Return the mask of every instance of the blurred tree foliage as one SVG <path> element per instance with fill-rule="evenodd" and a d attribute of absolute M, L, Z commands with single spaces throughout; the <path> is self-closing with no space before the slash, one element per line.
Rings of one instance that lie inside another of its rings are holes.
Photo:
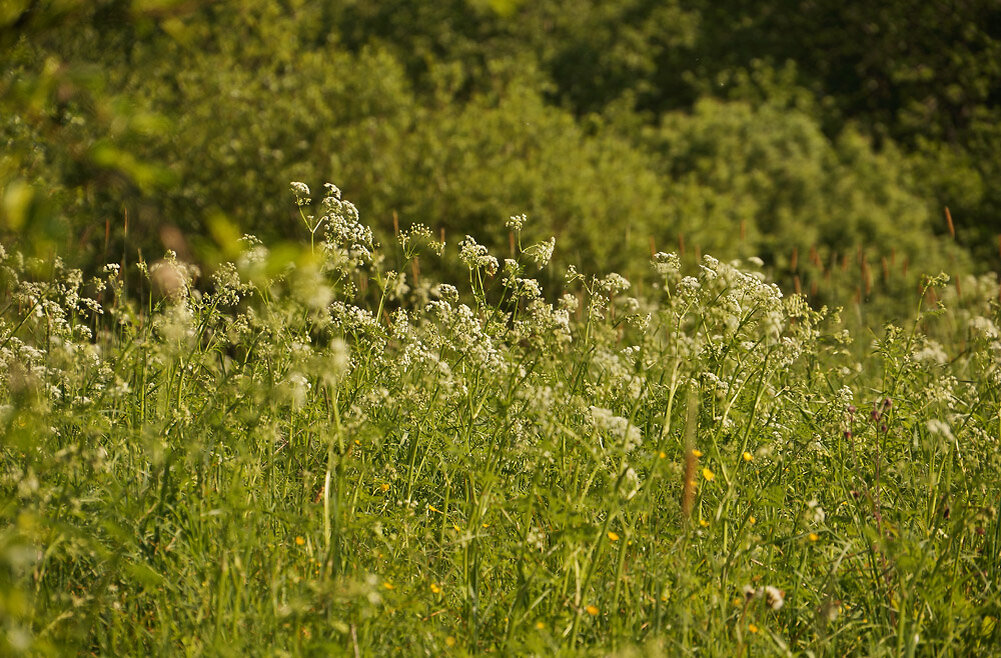
<path fill-rule="evenodd" d="M 865 262 L 913 262 L 928 270 L 997 267 L 996 234 L 1001 233 L 1001 107 L 1001 8 L 991 0 L 863 5 L 822 0 L 747 3 L 670 0 L 475 0 L 360 2 L 143 0 L 19 1 L 0 11 L 0 140 L 0 229 L 43 249 L 73 250 L 81 260 L 111 258 L 134 249 L 161 250 L 165 244 L 196 258 L 211 218 L 224 215 L 240 229 L 271 239 L 303 237 L 288 202 L 287 181 L 335 182 L 360 203 L 363 217 L 388 237 L 395 212 L 403 224 L 418 220 L 446 230 L 451 243 L 468 232 L 506 253 L 505 216 L 528 212 L 530 238 L 558 234 L 557 261 L 638 275 L 649 239 L 664 250 L 679 244 L 727 257 L 758 255 L 790 284 L 807 252 L 819 275 L 852 253 L 865 277 Z M 963 252 L 945 241 L 944 205 L 950 206 Z"/>

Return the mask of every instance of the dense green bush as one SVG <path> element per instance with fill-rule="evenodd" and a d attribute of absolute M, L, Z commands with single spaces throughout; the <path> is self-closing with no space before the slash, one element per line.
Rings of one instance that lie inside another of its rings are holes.
<path fill-rule="evenodd" d="M 352 55 L 338 47 L 335 34 L 316 34 L 313 9 L 292 16 L 264 5 L 257 9 L 217 9 L 207 25 L 200 14 L 132 48 L 133 68 L 115 71 L 117 96 L 130 98 L 130 111 L 163 117 L 169 127 L 132 145 L 144 160 L 159 165 L 173 182 L 157 187 L 105 188 L 99 180 L 85 180 L 79 213 L 115 218 L 112 225 L 122 237 L 121 203 L 124 199 L 140 244 L 150 249 L 166 224 L 195 237 L 204 232 L 209 214 L 224 211 L 239 228 L 273 237 L 294 237 L 296 221 L 276 204 L 288 178 L 335 177 L 347 188 L 372 200 L 369 209 L 382 236 L 389 236 L 394 212 L 406 220 L 430 216 L 455 239 L 516 213 L 527 212 L 565 237 L 568 253 L 587 263 L 605 262 L 621 267 L 645 244 L 652 226 L 663 223 L 665 212 L 659 185 L 645 156 L 613 133 L 588 134 L 568 113 L 544 104 L 530 67 L 499 63 L 493 69 L 495 85 L 462 101 L 454 70 L 443 65 L 434 70 L 435 95 L 430 103 L 417 103 L 393 57 L 377 47 Z M 94 24 L 74 37 L 82 53 L 111 67 Z M 57 180 L 70 165 L 48 162 Z M 495 246 L 507 243 L 507 235 L 494 231 L 489 237 Z M 99 131 L 103 127 L 84 116 L 81 129 Z M 24 144 L 43 139 L 36 132 L 18 136 Z M 128 158 L 119 144 L 108 157 Z M 136 171 L 120 166 L 134 180 Z M 40 53 L 30 60 L 40 65 Z"/>
<path fill-rule="evenodd" d="M 1001 230 L 997 189 L 984 183 L 998 177 L 995 154 L 1000 145 L 1001 11 L 992 0 L 964 0 L 947 5 L 888 2 L 869 7 L 833 1 L 769 2 L 695 1 L 663 2 L 628 0 L 598 3 L 576 0 L 494 3 L 505 11 L 491 12 L 481 3 L 455 1 L 445 4 L 408 3 L 352 5 L 339 28 L 354 49 L 375 39 L 388 45 L 415 78 L 421 75 L 428 60 L 461 61 L 474 87 L 488 77 L 484 62 L 516 52 L 531 53 L 551 82 L 550 96 L 581 114 L 604 111 L 623 102 L 655 120 L 663 113 L 688 108 L 705 96 L 747 101 L 746 88 L 734 89 L 733 81 L 750 71 L 792 71 L 767 93 L 781 97 L 803 93 L 817 99 L 810 113 L 830 138 L 854 125 L 881 146 L 883 138 L 896 141 L 908 155 L 926 162 L 912 191 L 929 198 L 931 207 L 953 206 L 963 243 L 996 265 L 995 237 Z"/>
<path fill-rule="evenodd" d="M 831 141 L 810 116 L 797 110 L 762 105 L 756 108 L 744 102 L 703 100 L 692 113 L 666 114 L 659 130 L 648 133 L 647 146 L 660 155 L 671 215 L 669 225 L 686 237 L 688 247 L 741 256 L 759 256 L 776 267 L 785 285 L 796 272 L 821 278 L 846 258 L 857 260 L 862 254 L 878 266 L 882 258 L 920 263 L 925 272 L 943 269 L 963 272 L 970 266 L 962 254 L 932 236 L 932 221 L 926 201 L 915 193 L 911 164 L 889 143 L 876 154 L 867 139 L 850 128 Z M 917 276 L 905 277 L 897 266 L 892 283 L 886 275 L 882 291 L 897 297 L 916 287 Z M 826 300 L 844 299 L 844 290 L 821 295 Z"/>

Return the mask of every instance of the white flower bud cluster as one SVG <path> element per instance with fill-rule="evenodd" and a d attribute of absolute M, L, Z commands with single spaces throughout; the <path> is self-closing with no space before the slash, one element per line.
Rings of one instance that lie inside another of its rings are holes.
<path fill-rule="evenodd" d="M 497 272 L 499 267 L 499 262 L 494 256 L 490 255 L 486 247 L 477 243 L 473 237 L 467 235 L 459 244 L 459 260 L 471 270 L 483 269 L 487 274 L 491 276 Z"/>
<path fill-rule="evenodd" d="M 308 185 L 302 182 L 290 182 L 290 188 L 295 198 L 296 205 L 301 207 L 308 206 L 311 202 L 311 193 Z"/>
<path fill-rule="evenodd" d="M 555 247 L 555 237 L 548 240 L 533 245 L 525 249 L 523 253 L 539 267 L 543 267 L 549 263 L 552 257 Z"/>
<path fill-rule="evenodd" d="M 522 214 L 520 215 L 512 215 L 505 223 L 505 227 L 514 231 L 521 231 L 527 222 L 527 214 Z"/>

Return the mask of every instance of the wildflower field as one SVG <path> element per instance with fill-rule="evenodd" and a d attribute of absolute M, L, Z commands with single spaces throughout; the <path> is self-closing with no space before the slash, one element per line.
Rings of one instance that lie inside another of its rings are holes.
<path fill-rule="evenodd" d="M 1001 648 L 1001 527 L 998 520 L 1001 415 L 997 278 L 926 277 L 909 302 L 913 314 L 873 330 L 858 321 L 859 305 L 820 309 L 768 282 L 757 259 L 728 263 L 655 252 L 643 282 L 550 264 L 559 241 L 521 242 L 530 216 L 509 219 L 510 253 L 493 255 L 471 235 L 449 241 L 423 225 L 402 228 L 382 246 L 333 184 L 316 191 L 294 182 L 290 199 L 302 218 L 300 246 L 274 245 L 219 229 L 219 261 L 204 273 L 170 253 L 158 260 L 110 263 L 94 278 L 61 263 L 0 248 L 0 516 L 0 651 L 5 655 L 609 655 L 996 655 Z M 462 289 L 421 273 L 440 261 L 469 273 Z"/>

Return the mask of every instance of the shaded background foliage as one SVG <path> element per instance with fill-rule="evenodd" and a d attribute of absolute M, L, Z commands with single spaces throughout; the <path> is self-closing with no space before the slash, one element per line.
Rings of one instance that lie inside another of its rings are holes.
<path fill-rule="evenodd" d="M 898 1 L 867 6 L 816 0 L 790 3 L 516 0 L 387 3 L 223 2 L 124 0 L 11 3 L 0 18 L 3 52 L 0 177 L 3 233 L 39 248 L 74 254 L 82 263 L 170 247 L 190 258 L 202 258 L 213 217 L 270 240 L 303 238 L 289 209 L 287 181 L 335 181 L 360 203 L 363 216 L 386 237 L 394 222 L 425 221 L 454 241 L 469 232 L 504 253 L 508 235 L 497 228 L 505 216 L 527 211 L 535 237 L 558 234 L 557 261 L 640 276 L 646 245 L 733 257 L 759 255 L 786 286 L 812 286 L 823 299 L 832 265 L 852 259 L 858 296 L 911 288 L 903 262 L 955 272 L 997 269 L 1000 225 L 997 151 L 1001 145 L 1001 9 L 986 0 L 920 6 Z M 951 242 L 941 211 L 951 207 L 958 243 Z M 866 271 L 882 260 L 883 277 Z M 802 272 L 807 253 L 816 273 Z"/>

